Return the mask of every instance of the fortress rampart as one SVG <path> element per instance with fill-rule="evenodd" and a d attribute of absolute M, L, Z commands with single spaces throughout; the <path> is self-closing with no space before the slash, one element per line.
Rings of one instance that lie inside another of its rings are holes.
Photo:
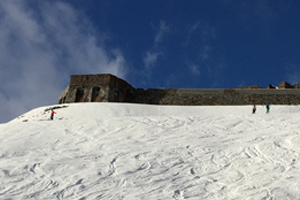
<path fill-rule="evenodd" d="M 109 74 L 100 74 L 98 75 L 72 75 L 70 79 L 70 83 L 67 87 L 61 94 L 59 98 L 59 103 L 87 102 L 128 102 L 132 96 L 130 94 L 134 92 L 134 88 L 125 81 L 121 79 Z"/>
<path fill-rule="evenodd" d="M 59 103 L 88 102 L 119 102 L 140 103 L 149 104 L 172 105 L 239 105 L 260 104 L 271 104 L 294 105 L 300 104 L 300 94 L 299 83 L 292 86 L 285 82 L 281 83 L 277 89 L 269 85 L 267 88 L 254 87 L 250 88 L 215 89 L 146 89 L 136 89 L 122 79 L 109 74 L 101 74 L 97 75 L 71 75 L 70 84 L 62 93 L 59 98 Z"/>

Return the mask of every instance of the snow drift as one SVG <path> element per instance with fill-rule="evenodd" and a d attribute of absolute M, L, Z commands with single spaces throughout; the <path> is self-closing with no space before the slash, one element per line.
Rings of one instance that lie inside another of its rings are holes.
<path fill-rule="evenodd" d="M 300 108 L 296 106 L 271 106 L 270 113 L 266 115 L 264 106 L 257 106 L 257 113 L 253 116 L 251 106 L 166 106 L 108 103 L 84 103 L 80 104 L 55 105 L 35 109 L 5 124 L 0 124 L 0 199 L 77 199 L 81 200 L 96 199 L 218 199 L 300 199 L 300 193 L 300 155 L 299 120 Z M 49 121 L 50 111 L 54 106 L 56 114 L 53 121 Z"/>

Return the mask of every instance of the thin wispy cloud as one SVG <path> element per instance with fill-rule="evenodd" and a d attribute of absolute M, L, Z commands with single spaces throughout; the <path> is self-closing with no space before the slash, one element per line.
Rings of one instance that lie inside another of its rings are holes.
<path fill-rule="evenodd" d="M 251 25 L 265 25 L 272 21 L 276 19 L 287 12 L 290 8 L 292 4 L 292 1 L 276 1 L 276 3 L 272 1 L 264 0 L 254 0 L 250 1 L 246 0 L 242 0 L 238 2 L 233 1 L 223 2 L 226 6 L 231 6 L 229 7 L 234 8 L 240 17 L 240 19 L 244 22 L 246 27 L 250 26 Z"/>
<path fill-rule="evenodd" d="M 204 45 L 201 49 L 200 56 L 199 54 L 200 60 L 204 61 L 210 59 L 210 57 L 212 53 L 213 49 L 212 47 L 208 45 Z"/>
<path fill-rule="evenodd" d="M 170 26 L 166 24 L 166 22 L 161 20 L 160 23 L 159 28 L 154 38 L 154 43 L 150 50 L 146 51 L 143 57 L 143 60 L 145 68 L 148 72 L 149 73 L 150 73 L 150 69 L 155 66 L 158 61 L 159 57 L 163 56 L 164 55 L 163 51 L 160 46 L 166 34 L 170 32 Z"/>
<path fill-rule="evenodd" d="M 189 27 L 188 30 L 189 28 L 188 32 L 192 33 L 198 29 L 201 24 L 201 23 L 202 22 L 198 21 L 196 22 Z"/>
<path fill-rule="evenodd" d="M 201 74 L 199 65 L 193 64 L 191 64 L 188 66 L 190 70 L 193 75 L 198 76 Z"/>
<path fill-rule="evenodd" d="M 217 37 L 215 28 L 211 25 L 202 21 L 197 21 L 193 23 L 188 25 L 187 26 L 186 30 L 187 30 L 186 36 L 186 40 L 183 46 L 187 46 L 192 44 L 194 40 L 201 40 L 201 42 L 206 43 Z"/>
<path fill-rule="evenodd" d="M 212 45 L 213 41 L 216 37 L 216 31 L 214 27 L 202 21 L 197 21 L 186 26 L 186 39 L 183 45 L 186 52 L 185 54 L 186 60 L 185 64 L 190 73 L 194 76 L 204 76 L 208 77 L 211 76 L 211 71 L 218 68 L 219 64 L 214 61 L 218 60 L 215 56 L 213 50 L 214 49 Z M 215 74 L 219 74 L 216 71 Z"/>
<path fill-rule="evenodd" d="M 105 45 L 104 38 L 98 38 L 100 34 L 96 33 L 86 17 L 68 4 L 60 2 L 40 1 L 32 3 L 31 1 L 4 0 L 0 2 L 0 11 L 1 15 L 0 22 L 0 61 L 0 100 L 3 107 L 0 116 L 0 122 L 4 122 L 25 112 L 33 108 L 43 105 L 53 104 L 57 103 L 58 97 L 69 81 L 69 75 L 74 74 L 105 73 L 111 73 L 121 77 L 126 76 L 126 61 L 120 49 L 112 49 Z"/>
<path fill-rule="evenodd" d="M 153 51 L 155 52 L 149 52 L 151 51 L 147 52 L 146 53 L 146 54 L 143 60 L 145 65 L 145 67 L 148 71 L 151 67 L 153 67 L 157 61 L 159 57 L 163 55 L 163 53 L 156 51 L 158 52 Z"/>
<path fill-rule="evenodd" d="M 156 35 L 155 38 L 154 43 L 156 44 L 162 41 L 165 34 L 168 34 L 166 33 L 170 32 L 170 26 L 165 23 L 167 22 L 163 21 L 160 21 L 160 25 L 159 30 Z"/>
<path fill-rule="evenodd" d="M 299 65 L 291 64 L 286 64 L 285 68 L 284 66 L 285 72 L 285 78 L 287 79 L 283 81 L 287 81 L 289 84 L 293 84 L 292 85 L 297 83 L 300 82 L 300 69 Z"/>

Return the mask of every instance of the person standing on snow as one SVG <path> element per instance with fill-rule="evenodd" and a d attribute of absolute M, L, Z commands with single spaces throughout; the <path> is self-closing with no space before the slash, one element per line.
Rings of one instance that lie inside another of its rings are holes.
<path fill-rule="evenodd" d="M 255 114 L 256 110 L 256 107 L 254 103 L 253 108 L 252 112 L 253 110 L 252 114 Z"/>
<path fill-rule="evenodd" d="M 54 116 L 54 114 L 56 114 L 56 112 L 54 112 L 53 108 L 51 111 L 51 114 L 50 119 L 53 120 Z"/>
<path fill-rule="evenodd" d="M 270 107 L 267 103 L 266 108 L 266 113 L 269 113 Z"/>

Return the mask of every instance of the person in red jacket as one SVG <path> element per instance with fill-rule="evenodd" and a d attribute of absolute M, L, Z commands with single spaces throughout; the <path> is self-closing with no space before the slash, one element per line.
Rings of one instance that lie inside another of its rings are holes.
<path fill-rule="evenodd" d="M 55 116 L 53 115 L 57 113 L 53 111 L 55 110 L 51 110 L 51 114 L 50 118 L 52 121 L 54 117 Z"/>

